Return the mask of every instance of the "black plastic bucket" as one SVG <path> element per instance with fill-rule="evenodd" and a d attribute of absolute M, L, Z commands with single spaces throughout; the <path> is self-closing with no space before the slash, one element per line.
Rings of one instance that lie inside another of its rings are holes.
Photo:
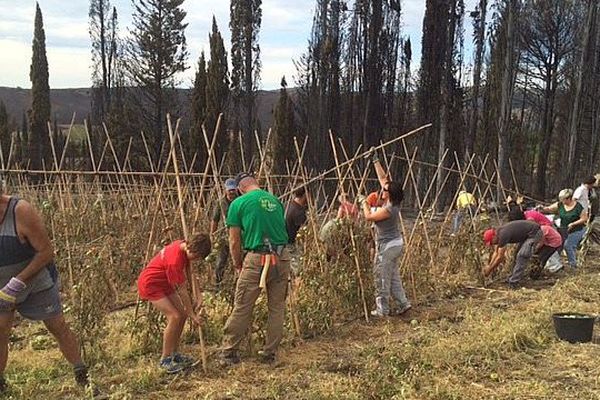
<path fill-rule="evenodd" d="M 553 321 L 556 333 L 560 339 L 573 343 L 583 343 L 592 341 L 594 323 L 596 318 L 597 317 L 591 315 L 576 313 L 557 313 L 553 315 Z"/>

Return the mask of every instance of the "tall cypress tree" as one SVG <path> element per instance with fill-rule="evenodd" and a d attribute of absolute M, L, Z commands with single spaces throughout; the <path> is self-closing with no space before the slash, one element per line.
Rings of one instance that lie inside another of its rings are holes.
<path fill-rule="evenodd" d="M 193 158 L 193 153 L 197 153 L 198 156 L 202 156 L 201 151 L 203 141 L 202 124 L 204 123 L 206 116 L 206 86 L 207 82 L 206 65 L 204 51 L 202 51 L 198 62 L 198 68 L 195 77 L 191 100 L 191 116 L 192 120 L 190 134 L 190 140 L 189 144 L 190 154 Z"/>
<path fill-rule="evenodd" d="M 259 84 L 261 67 L 260 56 L 260 47 L 258 43 L 258 36 L 262 19 L 261 0 L 231 0 L 230 7 L 231 48 L 232 68 L 231 82 L 234 102 L 236 110 L 234 114 L 238 118 L 234 127 L 241 129 L 245 142 L 246 159 L 250 160 L 252 153 L 253 131 L 257 126 L 255 104 L 255 93 Z"/>
<path fill-rule="evenodd" d="M 295 116 L 293 103 L 287 92 L 287 83 L 284 76 L 281 81 L 281 86 L 279 100 L 275 107 L 273 114 L 273 127 L 271 143 L 271 155 L 273 162 L 273 167 L 272 171 L 278 174 L 286 174 L 286 159 L 296 159 L 293 139 L 296 129 Z"/>
<path fill-rule="evenodd" d="M 50 101 L 49 75 L 45 44 L 45 34 L 43 26 L 42 11 L 36 2 L 36 9 L 33 42 L 32 47 L 32 60 L 30 71 L 32 102 L 29 112 L 30 135 L 29 136 L 29 149 L 30 169 L 37 170 L 42 167 L 42 159 L 46 160 L 46 165 L 49 165 L 50 148 L 47 124 L 50 119 L 51 108 Z"/>
<path fill-rule="evenodd" d="M 222 37 L 219 31 L 216 20 L 213 15 L 212 33 L 209 35 L 210 47 L 210 59 L 208 63 L 206 90 L 206 129 L 210 133 L 214 132 L 217 120 L 220 113 L 225 113 L 228 104 L 229 94 L 229 85 L 227 55 Z M 226 139 L 223 135 L 227 124 L 222 119 L 219 134 L 218 144 L 225 143 Z M 223 146 L 219 145 L 216 149 L 220 160 Z"/>
<path fill-rule="evenodd" d="M 144 117 L 147 131 L 151 133 L 151 141 L 155 159 L 158 161 L 165 136 L 165 123 L 167 111 L 172 111 L 175 103 L 175 87 L 178 82 L 178 74 L 187 69 L 186 62 L 188 55 L 187 46 L 184 31 L 188 24 L 183 22 L 187 14 L 182 8 L 183 0 L 134 0 L 134 7 L 132 39 L 128 47 L 128 57 L 127 66 L 129 74 L 134 84 L 138 86 L 142 95 L 139 103 L 146 109 L 140 114 Z"/>

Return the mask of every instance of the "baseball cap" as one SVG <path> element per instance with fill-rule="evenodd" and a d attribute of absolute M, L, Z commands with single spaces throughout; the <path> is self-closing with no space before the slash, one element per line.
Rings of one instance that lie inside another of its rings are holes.
<path fill-rule="evenodd" d="M 249 177 L 253 177 L 253 174 L 248 172 L 239 172 L 235 178 L 236 186 L 239 186 L 240 182 L 244 179 L 245 179 Z"/>
<path fill-rule="evenodd" d="M 493 229 L 489 229 L 485 231 L 483 235 L 483 239 L 485 243 L 487 246 L 491 246 L 492 244 L 492 242 L 496 235 L 496 231 Z"/>
<path fill-rule="evenodd" d="M 236 190 L 238 185 L 237 184 L 236 180 L 232 178 L 228 178 L 225 182 L 225 184 L 224 185 L 226 190 Z"/>

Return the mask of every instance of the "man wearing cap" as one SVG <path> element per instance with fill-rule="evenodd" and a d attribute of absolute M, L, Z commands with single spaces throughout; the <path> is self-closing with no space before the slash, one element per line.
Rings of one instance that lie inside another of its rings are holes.
<path fill-rule="evenodd" d="M 215 240 L 214 236 L 218 228 L 222 215 L 226 217 L 230 204 L 238 195 L 237 184 L 235 179 L 230 178 L 225 181 L 224 187 L 225 191 L 225 195 L 219 202 L 213 213 L 210 228 L 211 240 L 219 250 L 216 263 L 215 274 L 215 280 L 217 289 L 219 289 L 222 281 L 229 254 L 229 250 L 227 242 L 224 240 Z"/>
<path fill-rule="evenodd" d="M 483 268 L 482 272 L 485 277 L 489 276 L 506 258 L 506 245 L 511 244 L 519 244 L 512 273 L 508 281 L 510 288 L 517 288 L 521 279 L 523 276 L 529 260 L 539 247 L 543 239 L 543 234 L 539 225 L 533 221 L 521 220 L 516 220 L 508 223 L 498 228 L 494 228 L 486 230 L 483 235 L 484 241 L 487 246 L 493 246 L 493 252 L 491 255 L 489 264 Z"/>
<path fill-rule="evenodd" d="M 252 320 L 252 310 L 261 290 L 260 283 L 263 268 L 268 272 L 266 276 L 266 287 L 268 314 L 265 343 L 263 350 L 259 352 L 260 361 L 270 363 L 274 361 L 276 352 L 283 336 L 285 303 L 290 266 L 290 254 L 286 247 L 288 240 L 283 206 L 279 199 L 270 193 L 261 189 L 253 176 L 247 173 L 239 173 L 236 179 L 241 196 L 232 201 L 228 211 L 226 222 L 229 229 L 229 241 L 230 251 L 234 266 L 239 273 L 234 300 L 234 308 L 224 328 L 221 365 L 230 366 L 239 362 L 238 348 Z M 241 257 L 244 250 L 246 257 Z"/>

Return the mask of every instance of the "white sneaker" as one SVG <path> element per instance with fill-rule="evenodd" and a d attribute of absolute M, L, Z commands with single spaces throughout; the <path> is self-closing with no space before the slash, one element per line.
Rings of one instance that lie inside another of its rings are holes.
<path fill-rule="evenodd" d="M 377 310 L 371 310 L 370 315 L 373 317 L 378 318 L 382 318 L 388 316 L 384 314 Z"/>

